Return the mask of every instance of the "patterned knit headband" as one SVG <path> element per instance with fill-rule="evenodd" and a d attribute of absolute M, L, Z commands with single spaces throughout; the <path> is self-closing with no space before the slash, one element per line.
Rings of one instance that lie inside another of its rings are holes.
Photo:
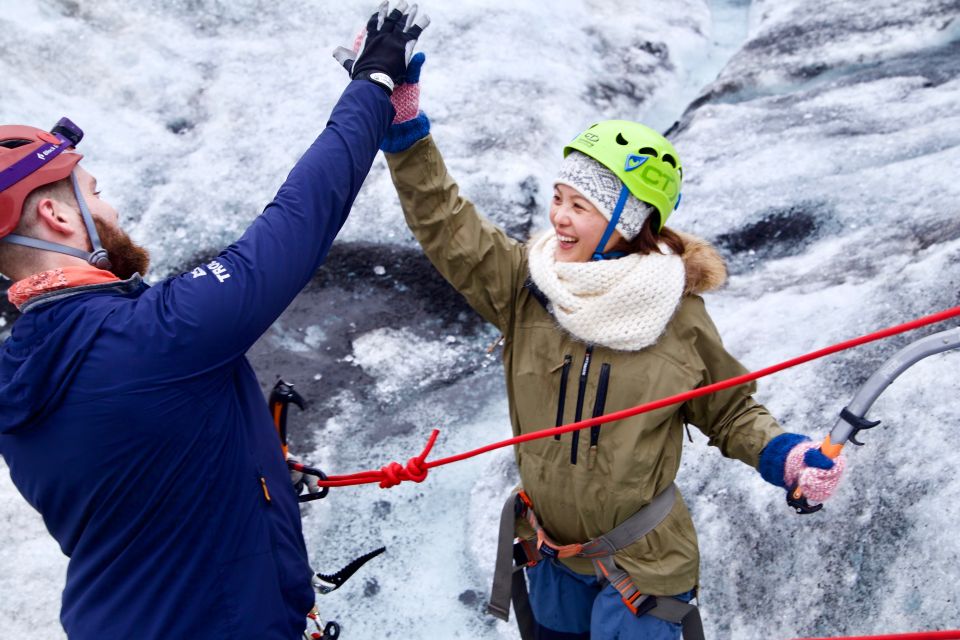
<path fill-rule="evenodd" d="M 562 184 L 572 187 L 589 200 L 609 222 L 624 185 L 614 173 L 598 162 L 583 153 L 571 151 L 562 164 L 554 185 Z M 639 233 L 645 220 L 655 208 L 630 194 L 616 228 L 627 241 L 634 239 Z"/>

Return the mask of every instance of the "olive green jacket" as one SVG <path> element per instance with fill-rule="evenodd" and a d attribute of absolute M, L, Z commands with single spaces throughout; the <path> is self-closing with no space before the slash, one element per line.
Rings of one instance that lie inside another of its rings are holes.
<path fill-rule="evenodd" d="M 430 135 L 403 152 L 386 156 L 407 223 L 433 264 L 480 315 L 503 331 L 503 357 L 513 433 L 519 435 L 625 409 L 745 373 L 745 368 L 726 352 L 697 292 L 717 286 L 726 278 L 722 258 L 707 243 L 685 235 L 687 291 L 660 339 L 652 346 L 631 353 L 587 345 L 565 332 L 528 287 L 527 249 L 477 213 L 472 203 L 461 197 Z M 559 544 L 584 542 L 609 531 L 644 506 L 674 481 L 680 463 L 685 423 L 696 425 L 723 454 L 756 467 L 762 448 L 782 431 L 763 406 L 754 401 L 750 384 L 584 431 L 522 443 L 515 450 L 522 483 L 546 532 Z M 698 583 L 699 559 L 695 529 L 682 498 L 656 529 L 616 555 L 617 564 L 630 574 L 642 593 L 670 595 L 686 592 Z M 575 559 L 564 561 L 579 573 L 594 573 L 589 560 Z M 584 365 L 588 348 L 592 350 L 589 365 Z"/>

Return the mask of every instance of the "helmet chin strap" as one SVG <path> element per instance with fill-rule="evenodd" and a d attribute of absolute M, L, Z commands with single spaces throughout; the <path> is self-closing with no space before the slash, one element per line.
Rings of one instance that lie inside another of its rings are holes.
<path fill-rule="evenodd" d="M 71 172 L 71 179 L 74 192 L 93 250 L 89 252 L 65 245 L 16 234 L 10 234 L 0 239 L 1 241 L 46 251 L 51 251 L 81 258 L 98 269 L 109 270 L 112 266 L 109 260 L 107 252 L 102 246 L 91 214 L 79 187 L 75 172 Z"/>
<path fill-rule="evenodd" d="M 600 241 L 591 258 L 592 261 L 598 261 L 623 257 L 626 254 L 618 251 L 604 252 L 604 248 L 612 235 L 626 205 L 630 192 L 625 184 L 621 190 L 618 200 L 609 222 Z"/>

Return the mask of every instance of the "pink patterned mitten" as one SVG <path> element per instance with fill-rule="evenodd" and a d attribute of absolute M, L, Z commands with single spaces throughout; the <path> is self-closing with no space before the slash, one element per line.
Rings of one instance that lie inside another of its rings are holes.
<path fill-rule="evenodd" d="M 846 463 L 843 454 L 832 460 L 819 451 L 819 443 L 807 440 L 792 447 L 787 455 L 784 467 L 784 482 L 787 488 L 798 487 L 804 496 L 815 502 L 822 502 L 831 496 L 838 484 Z"/>

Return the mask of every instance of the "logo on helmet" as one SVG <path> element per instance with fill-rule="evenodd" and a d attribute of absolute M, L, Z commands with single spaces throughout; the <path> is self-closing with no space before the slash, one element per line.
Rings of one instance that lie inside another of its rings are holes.
<path fill-rule="evenodd" d="M 48 157 L 55 151 L 56 151 L 59 146 L 59 144 L 48 147 L 48 148 L 37 152 L 37 158 L 44 162 Z"/>
<path fill-rule="evenodd" d="M 639 174 L 640 178 L 647 184 L 664 192 L 668 198 L 674 198 L 678 192 L 678 183 L 669 175 L 661 171 L 651 164 L 645 164 Z"/>
<path fill-rule="evenodd" d="M 580 137 L 581 142 L 588 147 L 593 147 L 596 143 L 600 142 L 600 137 L 596 134 L 592 133 L 588 131 L 588 132 L 583 133 Z"/>
<path fill-rule="evenodd" d="M 674 198 L 678 192 L 678 186 L 676 181 L 668 174 L 656 168 L 652 163 L 648 164 L 647 161 L 650 160 L 650 156 L 644 156 L 633 154 L 629 154 L 624 167 L 624 171 L 632 172 L 642 167 L 642 170 L 637 173 L 642 180 L 650 186 L 663 192 L 669 198 Z"/>
<path fill-rule="evenodd" d="M 633 154 L 629 154 L 627 158 L 624 169 L 628 172 L 632 171 L 638 168 L 642 165 L 648 160 L 648 156 L 641 156 Z"/>

